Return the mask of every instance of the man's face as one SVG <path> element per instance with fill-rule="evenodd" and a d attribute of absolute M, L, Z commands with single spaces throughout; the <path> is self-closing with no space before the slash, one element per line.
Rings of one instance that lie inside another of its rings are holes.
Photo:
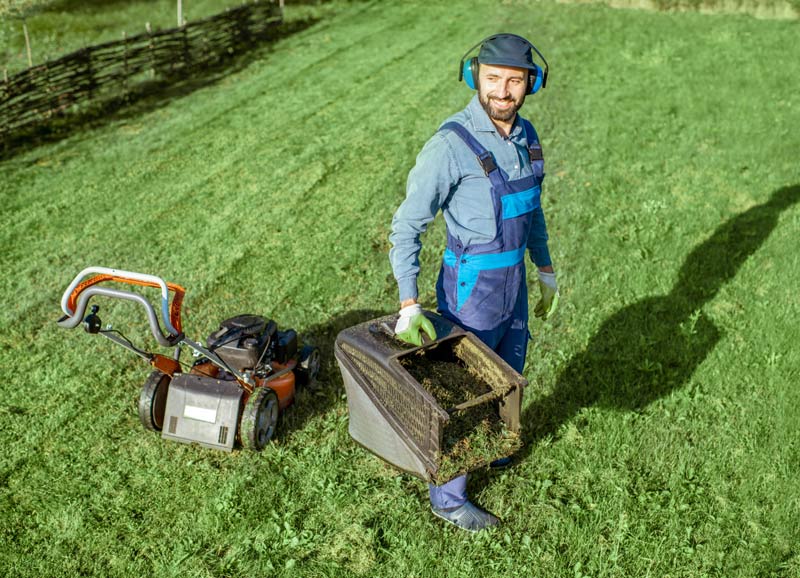
<path fill-rule="evenodd" d="M 493 65 L 481 65 L 479 67 L 479 100 L 491 119 L 504 122 L 512 120 L 519 109 L 523 105 L 527 89 L 527 80 L 528 70 L 521 68 Z"/>

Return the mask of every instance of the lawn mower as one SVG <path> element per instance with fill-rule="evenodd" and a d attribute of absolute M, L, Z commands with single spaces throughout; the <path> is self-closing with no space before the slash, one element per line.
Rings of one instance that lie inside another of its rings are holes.
<path fill-rule="evenodd" d="M 74 328 L 81 324 L 87 333 L 101 335 L 148 361 L 155 368 L 143 384 L 138 406 L 140 421 L 146 429 L 162 433 L 162 438 L 229 451 L 237 444 L 255 451 L 261 451 L 274 434 L 280 412 L 294 403 L 296 386 L 313 383 L 320 369 L 320 354 L 318 348 L 308 345 L 298 348 L 298 334 L 293 330 L 279 331 L 275 322 L 257 315 L 245 314 L 226 319 L 207 339 L 205 346 L 187 338 L 182 331 L 180 311 L 186 289 L 156 276 L 101 267 L 89 267 L 79 273 L 63 294 L 61 305 L 64 315 L 57 323 L 61 327 Z M 172 358 L 140 349 L 111 325 L 103 327 L 97 304 L 92 305 L 90 313 L 86 315 L 87 306 L 94 295 L 138 302 L 145 310 L 152 334 L 161 346 L 175 348 Z M 104 282 L 114 282 L 161 289 L 161 321 L 166 331 L 162 330 L 157 312 L 148 299 L 141 294 L 98 285 Z M 180 362 L 181 346 L 191 349 L 196 360 L 190 365 Z"/>

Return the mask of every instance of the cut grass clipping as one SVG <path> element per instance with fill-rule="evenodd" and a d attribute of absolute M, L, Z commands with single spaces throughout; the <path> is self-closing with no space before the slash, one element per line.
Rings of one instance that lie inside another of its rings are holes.
<path fill-rule="evenodd" d="M 492 388 L 477 372 L 458 359 L 445 360 L 429 357 L 423 348 L 412 355 L 401 359 L 401 364 L 421 386 L 433 396 L 441 407 L 450 413 L 450 417 L 443 430 L 441 447 L 438 458 L 438 468 L 432 480 L 436 483 L 443 483 L 459 475 L 483 466 L 499 458 L 509 456 L 522 446 L 519 436 L 508 429 L 498 413 L 495 401 L 488 401 L 463 410 L 451 412 L 451 408 L 490 392 Z"/>

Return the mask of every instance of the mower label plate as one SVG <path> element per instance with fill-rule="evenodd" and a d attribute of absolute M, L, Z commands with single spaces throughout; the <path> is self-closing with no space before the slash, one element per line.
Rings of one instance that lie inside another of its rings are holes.
<path fill-rule="evenodd" d="M 204 375 L 180 374 L 175 377 L 170 384 L 165 411 L 165 424 L 170 424 L 162 430 L 162 437 L 184 443 L 197 443 L 203 446 L 231 451 L 235 441 L 243 391 L 235 381 L 218 380 Z"/>
<path fill-rule="evenodd" d="M 201 408 L 196 406 L 186 405 L 184 408 L 183 417 L 209 423 L 216 423 L 216 415 L 217 413 L 216 409 Z"/>

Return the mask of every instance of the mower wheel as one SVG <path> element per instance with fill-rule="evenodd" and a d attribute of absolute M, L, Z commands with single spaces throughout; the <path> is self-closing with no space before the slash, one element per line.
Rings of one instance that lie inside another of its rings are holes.
<path fill-rule="evenodd" d="M 139 417 L 141 422 L 145 429 L 158 432 L 162 430 L 169 385 L 171 378 L 167 375 L 155 369 L 149 376 L 143 385 L 139 400 Z"/>
<path fill-rule="evenodd" d="M 304 346 L 301 351 L 298 365 L 295 371 L 298 384 L 303 386 L 312 384 L 317 378 L 319 374 L 321 365 L 321 358 L 319 348 L 312 346 Z"/>
<path fill-rule="evenodd" d="M 261 387 L 251 394 L 246 404 L 242 414 L 240 430 L 240 436 L 243 447 L 255 451 L 261 451 L 273 436 L 276 428 L 279 412 L 279 403 L 277 395 L 273 390 L 267 387 Z"/>

